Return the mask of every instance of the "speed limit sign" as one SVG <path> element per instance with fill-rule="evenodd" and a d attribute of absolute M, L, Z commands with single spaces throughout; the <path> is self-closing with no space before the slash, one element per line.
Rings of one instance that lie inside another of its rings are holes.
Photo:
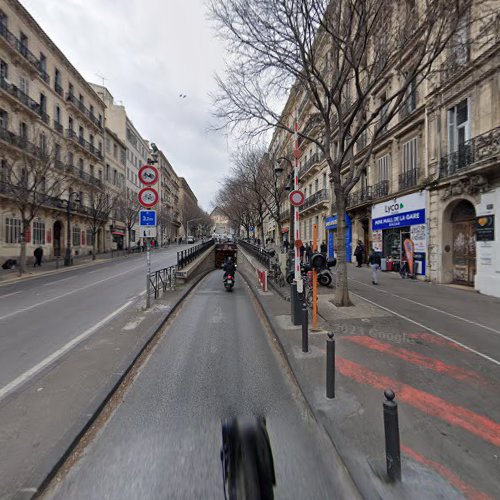
<path fill-rule="evenodd" d="M 150 208 L 156 205 L 158 201 L 158 193 L 155 189 L 150 187 L 146 187 L 141 190 L 138 195 L 139 202 L 142 206 L 146 208 Z"/>

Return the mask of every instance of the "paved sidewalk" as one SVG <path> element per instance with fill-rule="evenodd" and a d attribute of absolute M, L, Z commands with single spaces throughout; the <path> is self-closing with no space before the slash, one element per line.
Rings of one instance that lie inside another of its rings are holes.
<path fill-rule="evenodd" d="M 336 308 L 330 301 L 335 290 L 320 287 L 319 309 L 320 313 L 319 331 L 310 333 L 308 354 L 301 351 L 301 327 L 292 326 L 290 320 L 290 303 L 279 294 L 288 295 L 286 286 L 278 295 L 273 287 L 266 293 L 259 290 L 254 269 L 248 260 L 242 259 L 239 268 L 250 281 L 280 343 L 300 386 L 317 417 L 324 425 L 363 495 L 368 498 L 495 498 L 500 487 L 500 406 L 498 402 L 500 345 L 498 334 L 498 300 L 466 291 L 409 280 L 403 280 L 395 273 L 382 274 L 378 288 L 371 285 L 369 269 L 349 269 L 351 294 L 355 308 Z M 392 485 L 386 481 L 382 402 L 385 388 L 394 389 L 399 406 L 403 477 L 402 484 Z M 336 339 L 336 399 L 328 400 L 325 395 L 326 340 L 328 331 L 334 332 Z"/>

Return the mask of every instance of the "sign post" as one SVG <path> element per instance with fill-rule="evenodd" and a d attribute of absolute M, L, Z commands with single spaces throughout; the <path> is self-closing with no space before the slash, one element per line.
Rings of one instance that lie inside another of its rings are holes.
<path fill-rule="evenodd" d="M 158 169 L 153 165 L 148 164 L 140 168 L 138 175 L 141 183 L 148 186 L 140 190 L 138 197 L 140 205 L 147 209 L 140 211 L 140 221 L 141 237 L 145 239 L 146 243 L 146 308 L 149 309 L 151 300 L 151 279 L 150 281 L 151 271 L 150 238 L 156 237 L 156 211 L 151 209 L 158 203 L 159 197 L 157 190 L 151 187 L 158 182 L 159 176 Z"/>
<path fill-rule="evenodd" d="M 317 330 L 317 317 L 318 281 L 318 272 L 315 267 L 313 270 L 313 311 L 312 326 L 312 330 Z M 313 245 L 312 252 L 316 253 L 317 251 L 318 227 L 316 223 L 313 226 Z"/>

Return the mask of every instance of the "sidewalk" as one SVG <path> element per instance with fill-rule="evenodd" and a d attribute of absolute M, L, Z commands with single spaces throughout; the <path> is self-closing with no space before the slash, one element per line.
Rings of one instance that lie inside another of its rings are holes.
<path fill-rule="evenodd" d="M 288 295 L 287 287 L 280 289 L 280 294 L 271 286 L 268 292 L 259 291 L 254 267 L 259 265 L 250 258 L 241 260 L 239 270 L 245 275 L 264 311 L 303 392 L 318 420 L 323 424 L 364 498 L 494 498 L 499 488 L 500 409 L 498 405 L 499 369 L 495 364 L 424 328 L 375 304 L 378 296 L 387 301 L 401 300 L 393 297 L 402 296 L 410 309 L 416 307 L 402 295 L 409 290 L 418 297 L 415 303 L 423 303 L 430 298 L 429 316 L 420 320 L 433 321 L 441 304 L 454 308 L 452 313 L 479 308 L 487 325 L 496 321 L 497 300 L 460 290 L 402 279 L 396 273 L 381 276 L 379 288 L 369 285 L 370 273 L 368 269 L 349 269 L 351 288 L 359 292 L 350 294 L 355 307 L 337 309 L 330 301 L 335 290 L 319 287 L 319 330 L 309 334 L 309 353 L 301 351 L 301 327 L 292 326 L 290 320 L 290 303 L 282 298 Z M 394 389 L 399 408 L 403 482 L 394 486 L 386 481 L 382 403 L 383 391 L 388 388 Z M 325 395 L 326 345 L 327 332 L 334 332 L 336 340 L 336 399 L 328 400 Z M 498 345 L 498 336 L 491 335 L 486 341 Z M 455 316 L 448 321 L 458 321 Z"/>

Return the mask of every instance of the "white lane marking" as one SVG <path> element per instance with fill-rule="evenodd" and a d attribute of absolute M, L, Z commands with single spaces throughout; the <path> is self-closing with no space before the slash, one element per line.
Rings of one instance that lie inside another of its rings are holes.
<path fill-rule="evenodd" d="M 58 283 L 72 279 L 76 279 L 78 278 L 72 276 L 70 277 L 64 278 L 59 280 L 44 284 L 43 286 L 50 286 L 54 284 L 58 284 Z"/>
<path fill-rule="evenodd" d="M 21 291 L 16 291 L 18 292 L 14 292 L 0 296 L 0 299 L 8 297 L 14 295 L 21 293 L 23 292 Z"/>
<path fill-rule="evenodd" d="M 0 401 L 9 393 L 17 388 L 53 362 L 73 348 L 92 334 L 107 322 L 117 315 L 131 304 L 134 300 L 130 300 L 112 313 L 79 335 L 34 366 L 0 389 Z"/>
<path fill-rule="evenodd" d="M 377 289 L 377 293 L 382 292 L 412 303 L 432 310 L 440 313 L 471 324 L 490 331 L 497 334 L 500 334 L 500 330 L 498 330 L 462 317 L 434 307 L 426 304 L 421 303 L 394 293 Z M 361 284 L 371 288 L 371 286 L 359 281 L 349 278 L 350 280 Z"/>
<path fill-rule="evenodd" d="M 0 321 L 1 320 L 17 315 L 17 314 L 31 310 L 40 306 L 70 295 L 80 291 L 121 276 L 127 274 L 136 269 L 142 268 L 144 266 L 136 266 L 138 267 L 128 269 L 127 271 L 112 276 L 78 288 L 74 290 L 67 292 L 63 294 L 46 300 L 38 303 L 10 313 L 0 317 Z"/>
<path fill-rule="evenodd" d="M 92 274 L 98 272 L 98 270 L 92 270 L 94 271 L 89 271 L 88 274 Z"/>
<path fill-rule="evenodd" d="M 453 343 L 493 363 L 500 366 L 500 361 L 490 357 L 458 341 L 443 334 L 408 317 L 398 313 L 390 309 L 380 305 L 358 294 L 351 292 L 352 294 L 373 305 L 391 313 L 416 325 L 427 330 L 432 333 Z"/>

